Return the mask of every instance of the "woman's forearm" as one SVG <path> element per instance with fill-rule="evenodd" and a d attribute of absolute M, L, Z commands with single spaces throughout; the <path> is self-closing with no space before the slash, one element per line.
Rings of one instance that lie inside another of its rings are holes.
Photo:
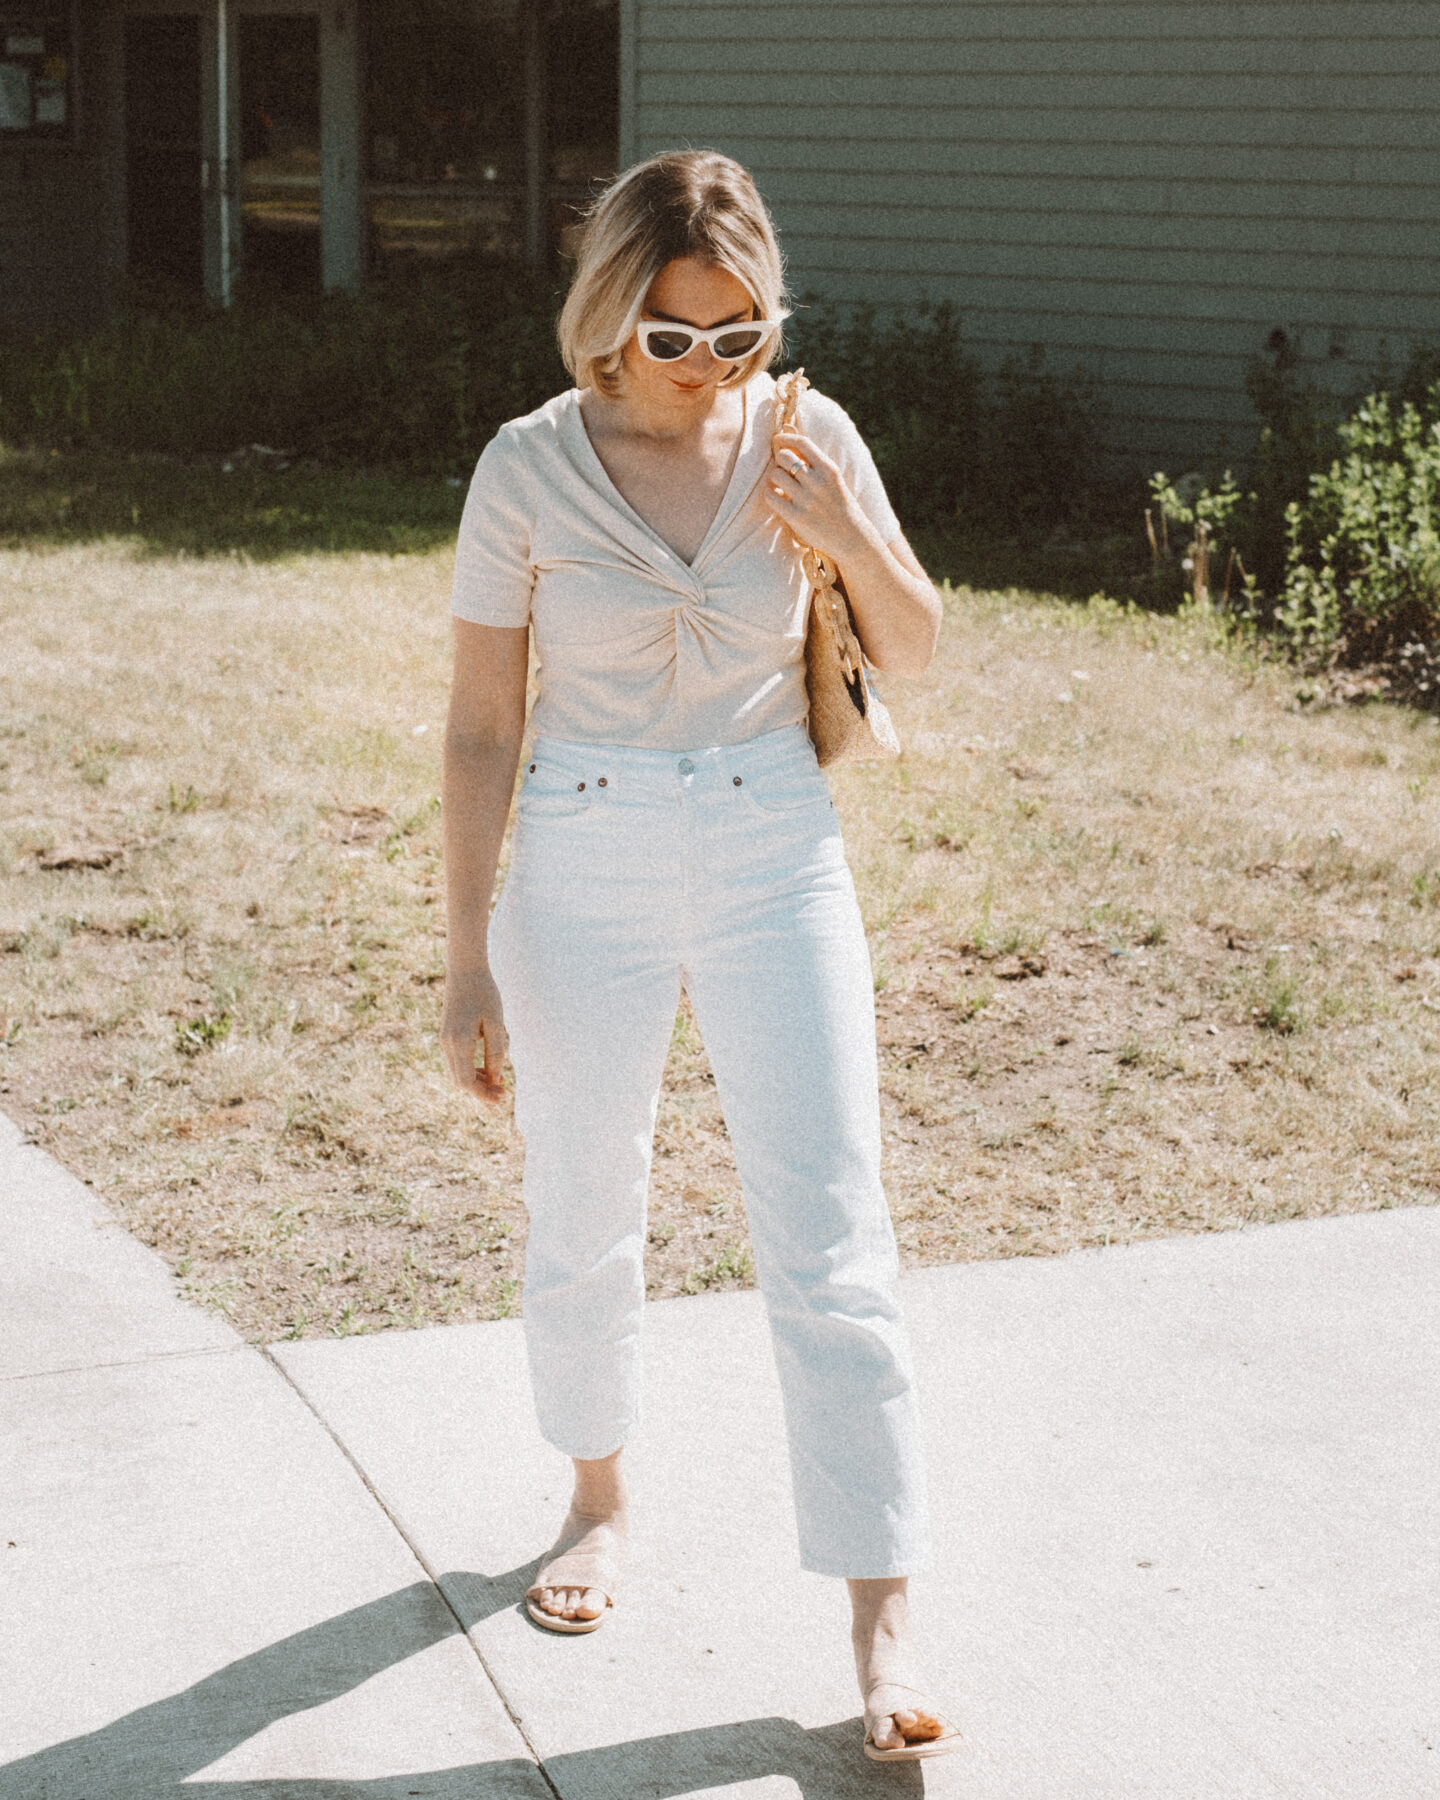
<path fill-rule="evenodd" d="M 876 668 L 909 676 L 923 674 L 934 652 L 943 613 L 938 595 L 929 577 L 911 571 L 872 529 L 847 551 L 839 568 L 864 653 Z"/>
<path fill-rule="evenodd" d="M 943 614 L 938 594 L 902 535 L 888 545 L 854 496 L 836 463 L 803 433 L 778 431 L 772 441 L 772 460 L 767 475 L 768 503 L 798 545 L 810 545 L 829 554 L 838 566 L 864 653 L 877 668 L 907 675 L 922 674 L 933 654 Z"/>
<path fill-rule="evenodd" d="M 442 810 L 447 901 L 447 965 L 454 975 L 488 968 L 487 931 L 496 873 L 510 807 L 521 746 L 521 735 L 480 736 L 465 734 L 453 727 L 447 729 L 443 753 Z"/>

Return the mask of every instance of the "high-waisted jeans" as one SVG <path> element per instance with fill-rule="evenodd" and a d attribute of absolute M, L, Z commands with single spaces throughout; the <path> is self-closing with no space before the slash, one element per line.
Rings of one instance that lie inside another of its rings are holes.
<path fill-rule="evenodd" d="M 646 1202 L 659 1089 L 682 983 L 701 1029 L 737 1160 L 783 1394 L 803 1567 L 845 1578 L 907 1575 L 928 1556 L 922 1456 L 907 1340 L 897 1298 L 895 1241 L 881 1183 L 873 986 L 865 938 L 830 794 L 805 730 L 794 726 L 733 746 L 682 753 L 537 740 L 519 798 L 510 867 L 491 925 L 491 956 L 510 1033 L 529 1225 L 522 1312 L 536 1405 L 545 1438 L 570 1457 L 604 1458 L 623 1444 L 639 1420 Z"/>

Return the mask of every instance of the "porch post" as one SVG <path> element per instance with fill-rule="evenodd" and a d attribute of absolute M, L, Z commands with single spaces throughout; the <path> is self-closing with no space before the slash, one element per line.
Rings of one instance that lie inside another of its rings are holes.
<path fill-rule="evenodd" d="M 219 273 L 219 296 L 222 306 L 228 308 L 233 300 L 233 246 L 232 242 L 230 125 L 231 121 L 231 46 L 227 0 L 216 0 L 217 176 L 219 238 L 218 251 Z"/>
<path fill-rule="evenodd" d="M 321 277 L 324 290 L 359 287 L 364 271 L 364 238 L 359 37 L 357 11 L 360 0 L 322 0 L 319 19 L 321 146 Z"/>
<path fill-rule="evenodd" d="M 546 116 L 546 61 L 545 0 L 522 0 L 524 69 L 524 250 L 526 263 L 534 270 L 546 266 L 549 251 L 546 200 L 548 134 Z"/>
<path fill-rule="evenodd" d="M 239 124 L 236 70 L 237 18 L 234 5 L 227 0 L 215 0 L 214 6 L 202 2 L 196 10 L 199 35 L 201 116 L 202 282 L 208 300 L 227 308 L 231 303 L 238 270 L 237 159 Z M 122 30 L 125 12 L 117 8 Z"/>
<path fill-rule="evenodd" d="M 619 0 L 618 18 L 619 28 L 619 169 L 623 171 L 638 160 L 637 91 L 636 51 L 637 47 L 637 0 Z"/>

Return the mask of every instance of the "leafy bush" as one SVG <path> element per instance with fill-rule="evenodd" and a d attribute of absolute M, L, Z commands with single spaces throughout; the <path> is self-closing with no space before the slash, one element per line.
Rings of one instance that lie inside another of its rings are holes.
<path fill-rule="evenodd" d="M 559 296 L 549 284 L 502 266 L 436 271 L 306 303 L 249 296 L 225 313 L 152 297 L 133 302 L 100 329 L 80 339 L 29 335 L 0 344 L 0 440 L 72 449 L 222 456 L 254 443 L 332 466 L 464 475 L 498 425 L 535 407 L 568 383 L 553 337 Z M 963 349 L 953 309 L 922 307 L 882 324 L 872 311 L 803 307 L 790 335 L 789 359 L 853 413 L 909 525 L 964 525 L 1001 534 L 1047 528 L 1082 515 L 1097 462 L 1101 408 L 1084 378 L 1051 373 L 1036 352 L 987 375 Z"/>
<path fill-rule="evenodd" d="M 1195 603 L 1208 606 L 1212 598 L 1212 563 L 1217 551 L 1227 551 L 1223 597 L 1228 600 L 1237 566 L 1241 582 L 1253 601 L 1257 584 L 1245 567 L 1232 540 L 1234 519 L 1251 496 L 1244 496 L 1227 468 L 1218 488 L 1212 491 L 1193 475 L 1173 484 L 1163 473 L 1157 473 L 1149 484 L 1154 508 L 1146 512 L 1146 522 L 1157 582 L 1162 579 L 1165 566 L 1176 561 L 1176 551 L 1183 549 L 1180 567 Z M 1182 536 L 1172 544 L 1170 526 L 1176 526 Z"/>
<path fill-rule="evenodd" d="M 944 514 L 953 515 L 959 495 L 973 485 L 976 465 L 974 423 L 982 404 L 983 380 L 976 362 L 962 351 L 952 309 L 921 307 L 882 326 L 872 308 L 861 307 L 848 315 L 829 305 L 803 304 L 786 331 L 786 366 L 803 366 L 813 385 L 845 406 L 869 445 L 888 488 L 905 506 L 908 519 L 927 523 Z"/>
<path fill-rule="evenodd" d="M 544 285 L 509 269 L 473 269 L 466 281 L 401 282 L 305 303 L 257 299 L 222 313 L 177 304 L 127 307 L 93 334 L 75 341 L 46 336 L 12 340 L 0 358 L 0 438 L 77 449 L 105 449 L 190 455 L 228 452 L 256 442 L 339 466 L 404 468 L 417 472 L 463 472 L 502 421 L 533 408 L 566 383 L 552 333 L 555 298 Z"/>
<path fill-rule="evenodd" d="M 1289 507 L 1306 496 L 1313 473 L 1329 464 L 1337 449 L 1337 429 L 1348 408 L 1344 399 L 1301 373 L 1287 344 L 1282 344 L 1272 363 L 1257 359 L 1246 369 L 1245 390 L 1261 426 L 1247 477 L 1247 491 L 1229 523 L 1228 537 L 1261 591 L 1275 595 L 1285 579 L 1286 515 Z"/>
<path fill-rule="evenodd" d="M 1354 662 L 1384 658 L 1409 639 L 1424 643 L 1440 637 L 1435 534 L 1440 514 L 1440 349 L 1422 344 L 1413 349 L 1408 365 L 1367 396 L 1347 402 L 1301 376 L 1284 354 L 1247 372 L 1247 388 L 1262 424 L 1243 491 L 1229 470 L 1213 486 L 1194 475 L 1175 483 L 1161 473 L 1151 480 L 1151 529 L 1157 576 L 1183 552 L 1182 569 L 1195 596 L 1220 587 L 1219 564 L 1223 557 L 1226 588 L 1252 617 L 1277 627 L 1296 649 Z M 1172 550 L 1167 535 L 1172 524 L 1180 535 Z M 1166 541 L 1154 538 L 1156 520 Z"/>
<path fill-rule="evenodd" d="M 1301 369 L 1288 342 L 1281 338 L 1270 360 L 1255 359 L 1245 371 L 1245 390 L 1261 427 L 1246 475 L 1246 492 L 1229 525 L 1228 542 L 1236 548 L 1259 590 L 1274 596 L 1284 587 L 1287 567 L 1288 508 L 1306 500 L 1313 475 L 1329 466 L 1340 450 L 1340 428 L 1369 392 L 1386 392 L 1399 402 L 1410 402 L 1423 414 L 1433 414 L 1431 391 L 1440 375 L 1440 346 L 1420 342 L 1412 347 L 1406 366 L 1396 372 L 1383 362 L 1361 388 L 1346 397 L 1319 383 Z"/>
<path fill-rule="evenodd" d="M 873 308 L 803 307 L 787 332 L 787 361 L 804 367 L 815 385 L 845 405 L 874 453 L 878 467 L 907 524 L 933 527 L 956 523 L 983 532 L 1024 533 L 1077 521 L 1085 513 L 1099 462 L 1104 410 L 1095 384 L 1081 372 L 1059 374 L 1046 368 L 1040 350 L 1006 360 L 992 376 L 962 347 L 957 314 L 949 304 L 922 305 L 881 325 Z"/>
<path fill-rule="evenodd" d="M 1283 589 L 1286 573 L 1286 518 L 1288 506 L 1305 498 L 1313 473 L 1328 464 L 1338 448 L 1337 429 L 1347 410 L 1345 401 L 1301 372 L 1288 342 L 1281 333 L 1270 360 L 1256 358 L 1245 371 L 1245 389 L 1260 426 L 1242 488 L 1229 468 L 1217 479 L 1191 475 L 1174 482 L 1163 472 L 1152 477 L 1149 522 L 1157 602 L 1174 604 L 1183 583 L 1175 579 L 1174 564 L 1179 561 L 1184 587 L 1197 599 L 1211 587 L 1246 596 L 1249 611 L 1257 611 L 1260 594 L 1276 595 Z M 1183 535 L 1172 545 L 1170 527 Z"/>
<path fill-rule="evenodd" d="M 1311 479 L 1306 500 L 1288 506 L 1286 576 L 1278 623 L 1300 649 L 1344 652 L 1351 661 L 1372 660 L 1411 642 L 1427 643 L 1440 636 L 1440 382 L 1436 382 L 1422 408 L 1410 400 L 1395 401 L 1385 394 L 1370 395 L 1338 429 L 1343 454 Z"/>

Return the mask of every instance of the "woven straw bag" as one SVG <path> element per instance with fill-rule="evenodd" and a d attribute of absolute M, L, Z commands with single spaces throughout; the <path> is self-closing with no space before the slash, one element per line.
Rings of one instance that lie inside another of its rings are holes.
<path fill-rule="evenodd" d="M 864 655 L 854 627 L 848 600 L 839 586 L 836 566 L 826 555 L 802 544 L 804 571 L 812 589 L 805 648 L 807 690 L 809 701 L 808 726 L 820 766 L 897 756 L 901 748 L 891 717 L 868 679 Z M 809 385 L 801 369 L 783 374 L 777 381 L 777 432 L 797 430 L 799 396 Z"/>

